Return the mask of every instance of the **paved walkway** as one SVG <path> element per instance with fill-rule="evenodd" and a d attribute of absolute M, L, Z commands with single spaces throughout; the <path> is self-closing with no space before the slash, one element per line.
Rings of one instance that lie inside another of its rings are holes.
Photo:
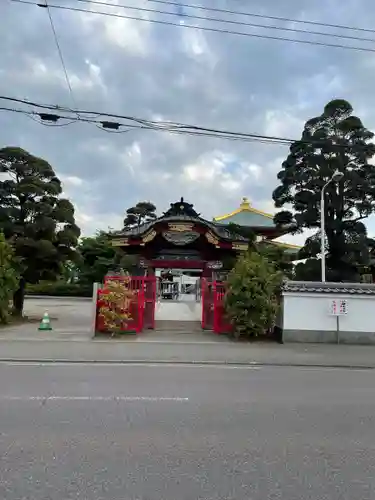
<path fill-rule="evenodd" d="M 92 319 L 92 303 L 91 299 L 84 298 L 34 297 L 26 297 L 24 311 L 25 316 L 31 319 L 31 323 L 26 323 L 0 328 L 0 339 L 61 339 L 90 340 L 92 335 L 90 327 Z M 45 312 L 49 314 L 53 328 L 53 332 L 39 332 L 38 329 L 39 324 Z"/>

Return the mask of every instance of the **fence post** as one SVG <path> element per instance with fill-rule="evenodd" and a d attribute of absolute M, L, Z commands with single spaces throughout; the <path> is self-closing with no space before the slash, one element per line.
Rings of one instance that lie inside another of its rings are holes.
<path fill-rule="evenodd" d="M 205 311 L 206 303 L 205 305 L 206 297 L 205 292 L 206 284 L 206 280 L 205 278 L 201 278 L 201 305 L 202 309 L 201 310 L 202 314 L 201 319 L 201 326 L 203 330 L 204 330 L 206 326 L 205 315 Z"/>
<path fill-rule="evenodd" d="M 217 286 L 217 282 L 216 280 L 212 283 L 213 303 L 213 329 L 214 333 L 219 333 L 218 328 L 218 307 Z"/>
<path fill-rule="evenodd" d="M 138 315 L 139 313 L 138 322 L 138 328 L 137 333 L 141 333 L 143 331 L 144 325 L 144 320 L 146 304 L 145 288 L 146 286 L 146 279 L 147 278 L 143 277 L 140 279 L 138 295 Z"/>
<path fill-rule="evenodd" d="M 101 285 L 100 283 L 93 283 L 93 292 L 92 296 L 91 313 L 91 332 L 94 338 L 96 331 L 97 309 L 98 291 Z"/>

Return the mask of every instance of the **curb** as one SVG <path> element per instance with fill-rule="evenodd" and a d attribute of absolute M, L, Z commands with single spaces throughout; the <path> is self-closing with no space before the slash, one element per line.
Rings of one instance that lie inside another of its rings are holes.
<path fill-rule="evenodd" d="M 130 365 L 134 364 L 155 365 L 183 365 L 218 366 L 258 367 L 279 367 L 302 368 L 312 368 L 359 370 L 374 370 L 375 366 L 367 365 L 343 365 L 315 364 L 291 363 L 261 362 L 251 361 L 247 362 L 217 361 L 204 361 L 162 360 L 148 360 L 142 359 L 126 360 L 86 359 L 55 359 L 47 358 L 43 359 L 33 358 L 0 358 L 0 363 L 44 363 L 53 365 L 66 364 L 75 364 L 80 365 L 89 364 L 96 365 L 100 364 L 119 365 Z"/>

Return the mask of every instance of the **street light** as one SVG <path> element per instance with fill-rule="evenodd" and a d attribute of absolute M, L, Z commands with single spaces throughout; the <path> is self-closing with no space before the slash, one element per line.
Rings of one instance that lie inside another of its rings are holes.
<path fill-rule="evenodd" d="M 324 185 L 321 192 L 320 214 L 321 220 L 321 281 L 324 283 L 326 280 L 326 275 L 325 252 L 325 191 L 328 185 L 332 182 L 338 182 L 344 177 L 344 173 L 336 169 L 331 177 Z"/>

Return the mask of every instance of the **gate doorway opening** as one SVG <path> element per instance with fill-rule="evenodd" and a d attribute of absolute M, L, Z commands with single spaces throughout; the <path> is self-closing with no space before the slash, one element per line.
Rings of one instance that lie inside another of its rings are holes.
<path fill-rule="evenodd" d="M 175 268 L 173 269 L 156 269 L 155 273 L 157 281 L 156 290 L 157 288 L 155 310 L 155 330 L 159 333 L 164 333 L 168 336 L 186 334 L 195 334 L 202 331 L 201 326 L 201 301 L 200 286 L 202 269 L 187 269 Z"/>

